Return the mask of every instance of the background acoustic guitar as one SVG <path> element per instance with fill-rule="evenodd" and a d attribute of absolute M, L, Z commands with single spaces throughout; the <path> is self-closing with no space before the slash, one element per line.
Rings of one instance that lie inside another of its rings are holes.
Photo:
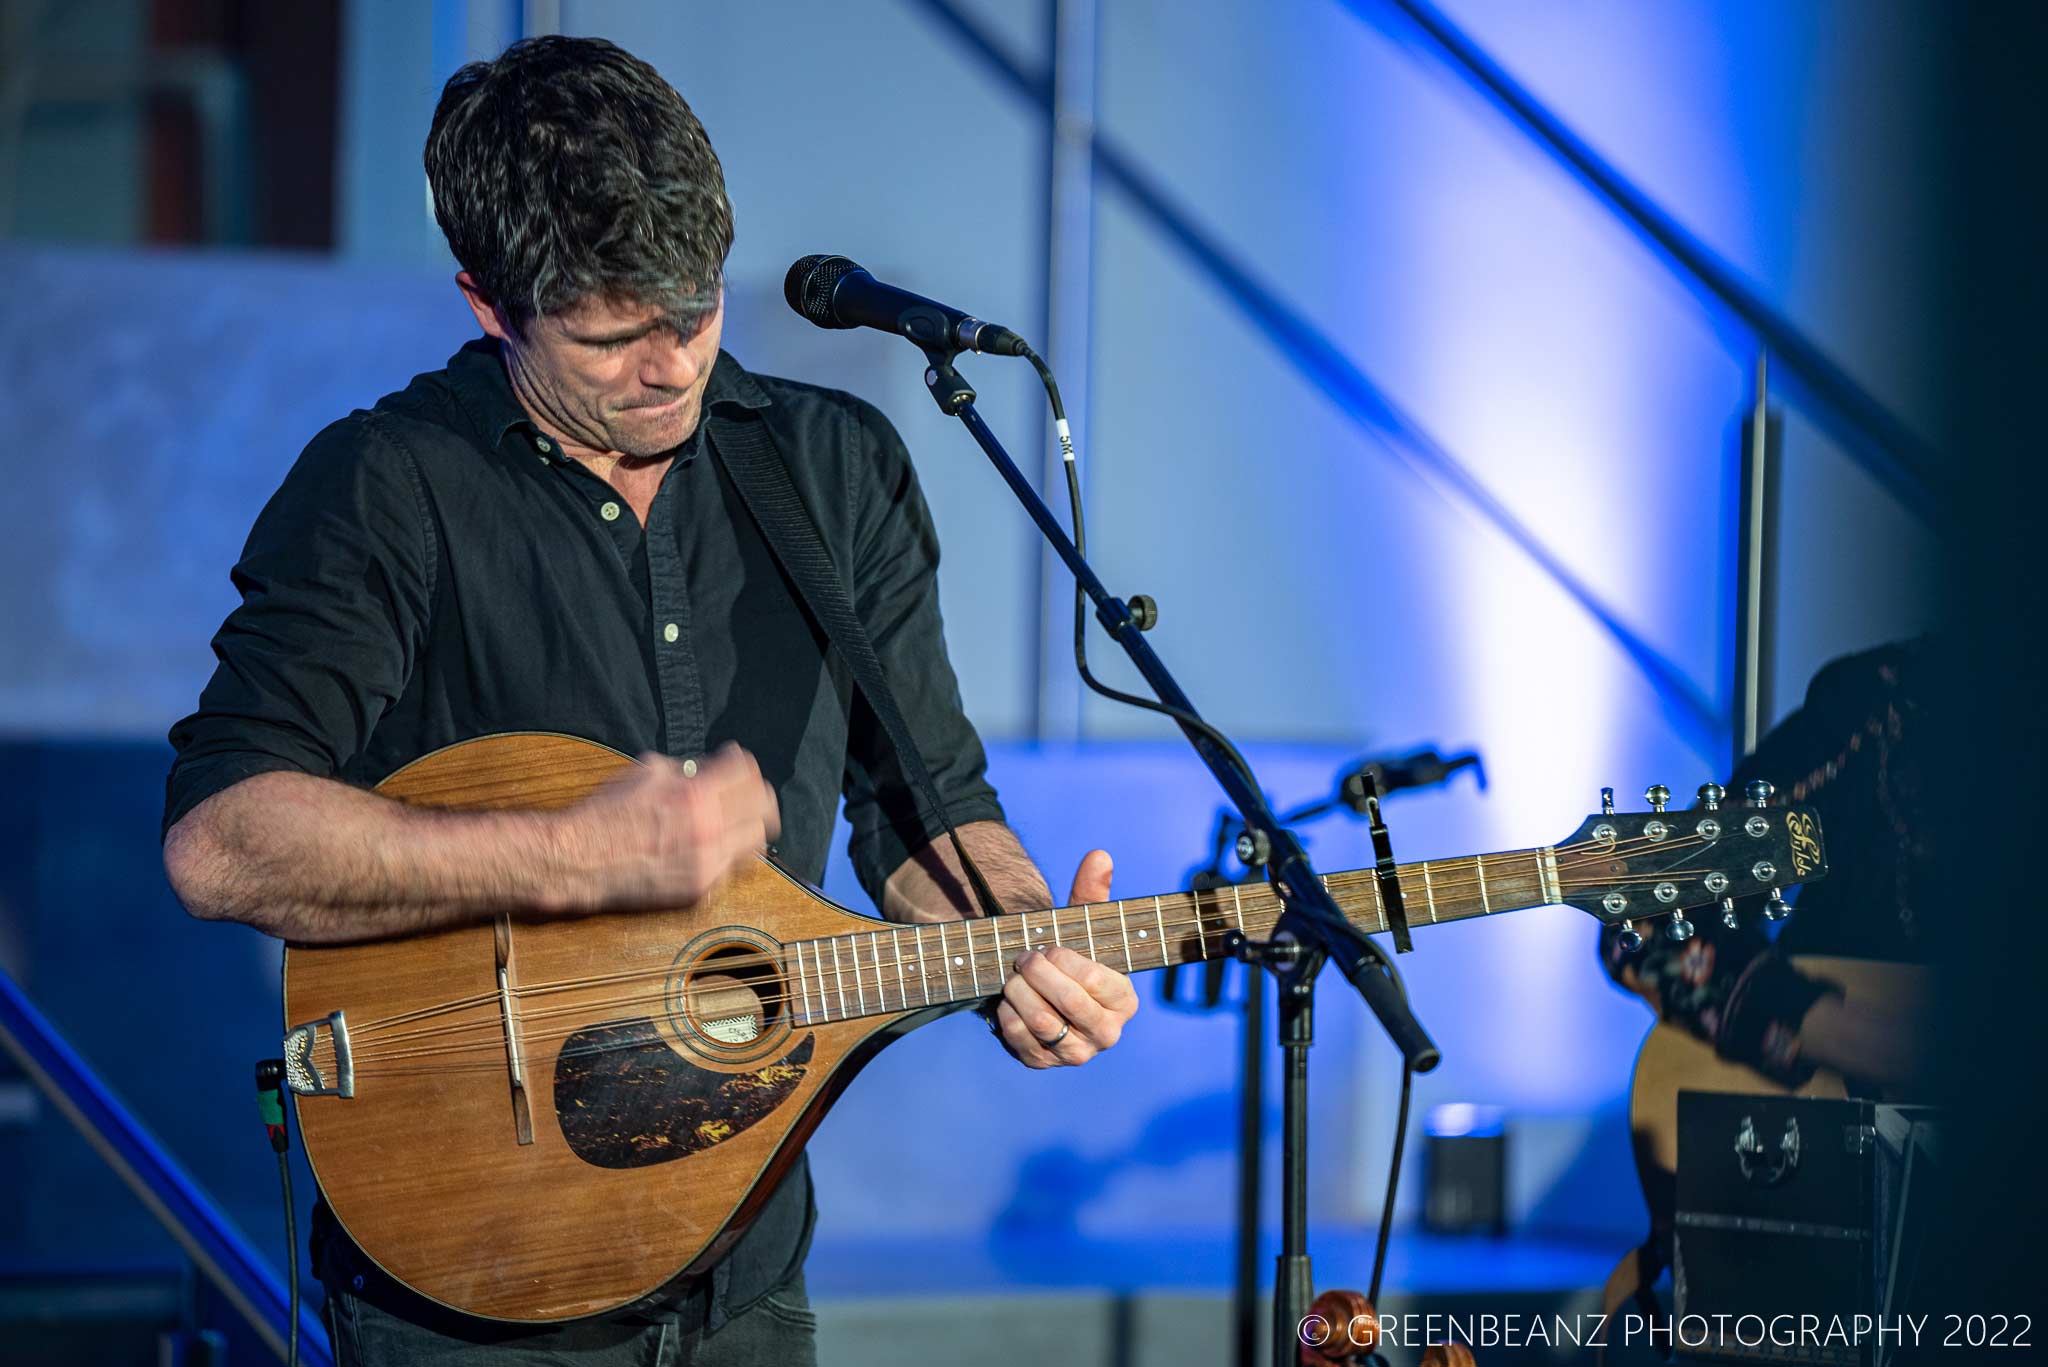
<path fill-rule="evenodd" d="M 900 925 L 850 913 L 765 859 L 688 908 L 552 920 L 496 920 L 419 936 L 344 946 L 288 946 L 284 974 L 287 1073 L 309 1162 L 334 1213 L 355 1242 L 390 1275 L 432 1300 L 470 1314 L 523 1323 L 577 1318 L 627 1306 L 708 1265 L 738 1236 L 833 1102 L 868 1058 L 910 1029 L 995 994 L 1025 948 L 1061 945 L 1126 972 L 1199 962 L 1227 953 L 1227 934 L 1268 935 L 1281 910 L 1270 889 L 1232 887 L 942 924 Z M 1742 892 L 1792 884 L 1826 872 L 1817 821 L 1802 807 L 1665 813 L 1594 814 L 1563 845 L 1400 866 L 1397 873 L 1414 926 L 1545 904 L 1573 904 L 1612 924 L 1674 916 Z M 575 737 L 522 732 L 482 738 L 432 753 L 392 774 L 379 791 L 413 804 L 460 809 L 561 807 L 582 799 L 632 761 Z M 1371 870 L 1327 875 L 1339 905 L 1363 931 L 1388 928 Z"/>

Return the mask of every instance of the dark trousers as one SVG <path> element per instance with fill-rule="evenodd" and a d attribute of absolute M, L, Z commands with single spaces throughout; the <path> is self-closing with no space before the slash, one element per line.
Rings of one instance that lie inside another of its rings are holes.
<path fill-rule="evenodd" d="M 540 1330 L 478 1326 L 452 1331 L 416 1323 L 346 1291 L 328 1290 L 326 1312 L 338 1367 L 614 1367 L 816 1367 L 816 1318 L 809 1306 L 802 1271 L 709 1334 L 698 1324 L 632 1318 L 578 1322 Z"/>

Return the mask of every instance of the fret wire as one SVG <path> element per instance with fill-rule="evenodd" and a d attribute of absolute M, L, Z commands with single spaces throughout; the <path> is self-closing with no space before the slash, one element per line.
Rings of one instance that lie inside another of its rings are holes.
<path fill-rule="evenodd" d="M 913 927 L 917 951 L 919 974 L 925 1005 L 930 1005 L 930 984 L 924 949 L 922 942 L 922 924 Z"/>
<path fill-rule="evenodd" d="M 1539 870 L 1548 867 L 1551 889 L 1550 902 L 1563 903 L 1560 877 L 1556 862 L 1555 851 L 1553 847 L 1546 847 L 1539 852 Z"/>
<path fill-rule="evenodd" d="M 1053 941 L 1056 947 L 1061 946 L 1060 933 L 1060 918 L 1056 909 L 1048 912 L 1051 922 Z"/>
<path fill-rule="evenodd" d="M 1478 890 L 1483 914 L 1490 914 L 1491 910 L 1486 881 L 1484 866 L 1484 856 L 1473 858 L 1474 869 L 1477 875 Z"/>
<path fill-rule="evenodd" d="M 1124 908 L 1126 903 L 1120 898 L 1116 904 L 1123 944 L 1123 950 L 1126 961 L 1126 973 L 1135 972 L 1132 956 L 1130 935 Z"/>
<path fill-rule="evenodd" d="M 886 986 L 883 979 L 879 949 L 878 930 L 870 930 L 871 957 L 876 973 L 878 989 L 878 1010 L 887 1011 Z"/>
<path fill-rule="evenodd" d="M 945 924 L 942 922 L 937 926 L 941 942 L 941 955 L 946 977 L 946 995 L 948 1000 L 957 1000 L 957 994 L 953 979 L 953 966 L 952 957 L 946 946 L 945 937 Z"/>
<path fill-rule="evenodd" d="M 1378 924 L 1376 929 L 1380 932 L 1386 932 L 1392 927 L 1376 871 L 1366 878 L 1373 898 L 1375 914 Z M 1398 867 L 1395 874 L 1398 880 Z"/>
<path fill-rule="evenodd" d="M 1233 882 L 1231 886 L 1233 895 L 1234 908 L 1240 934 L 1247 934 L 1241 903 L 1240 885 Z"/>
<path fill-rule="evenodd" d="M 982 991 L 979 980 L 978 961 L 979 952 L 973 940 L 971 921 L 963 922 L 963 930 L 967 939 L 968 953 L 967 957 L 974 989 L 974 995 L 978 997 L 986 995 Z"/>
<path fill-rule="evenodd" d="M 1167 950 L 1167 936 L 1163 920 L 1163 911 L 1160 897 L 1156 894 L 1153 899 L 1155 904 L 1155 919 L 1159 933 L 1159 946 L 1162 968 L 1169 962 Z"/>
<path fill-rule="evenodd" d="M 810 1024 L 812 1020 L 808 983 L 804 975 L 802 956 L 803 943 L 799 941 L 792 944 L 797 968 L 797 976 L 802 996 L 802 1007 L 806 1024 Z"/>
<path fill-rule="evenodd" d="M 831 945 L 836 985 L 841 1008 L 841 1020 L 850 1018 L 844 991 L 843 970 L 839 961 L 838 944 L 837 937 L 832 937 L 829 942 Z"/>
<path fill-rule="evenodd" d="M 1093 961 L 1096 957 L 1096 946 L 1092 926 L 1092 918 L 1087 904 L 1083 904 L 1082 911 L 1088 949 L 1088 957 Z"/>
<path fill-rule="evenodd" d="M 1434 900 L 1433 887 L 1429 863 L 1426 859 L 1420 865 L 1425 893 L 1426 907 L 1429 913 L 1432 924 L 1439 923 L 1439 918 Z"/>
<path fill-rule="evenodd" d="M 1201 892 L 1194 892 L 1190 894 L 1195 914 L 1195 924 L 1197 932 L 1201 961 L 1206 961 L 1209 957 L 1206 945 L 1206 939 L 1203 926 L 1203 908 L 1200 900 Z"/>

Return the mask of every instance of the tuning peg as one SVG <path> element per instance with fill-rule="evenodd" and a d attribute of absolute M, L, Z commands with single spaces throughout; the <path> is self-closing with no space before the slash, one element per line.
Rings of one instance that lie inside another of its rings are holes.
<path fill-rule="evenodd" d="M 1725 789 L 1717 783 L 1710 782 L 1700 785 L 1697 791 L 1697 797 L 1704 809 L 1710 811 L 1718 810 L 1720 804 L 1725 795 Z"/>
<path fill-rule="evenodd" d="M 1601 807 L 1603 815 L 1613 815 L 1615 811 L 1614 792 L 1613 787 L 1602 787 L 1601 792 Z"/>
<path fill-rule="evenodd" d="M 1740 921 L 1733 898 L 1725 897 L 1720 902 L 1721 920 L 1724 926 L 1731 930 L 1736 930 L 1740 928 Z"/>
<path fill-rule="evenodd" d="M 1683 943 L 1692 938 L 1695 933 L 1695 928 L 1682 911 L 1674 913 L 1666 929 L 1667 936 L 1675 942 Z"/>
<path fill-rule="evenodd" d="M 1666 786 L 1660 784 L 1649 787 L 1646 791 L 1645 797 L 1654 812 L 1663 812 L 1670 797 L 1670 790 Z"/>
<path fill-rule="evenodd" d="M 1760 808 L 1765 807 L 1775 791 L 1774 786 L 1767 780 L 1757 779 L 1749 782 L 1746 786 L 1746 792 L 1750 806 Z"/>
<path fill-rule="evenodd" d="M 1635 929 L 1632 921 L 1623 921 L 1618 937 L 1621 950 L 1632 955 L 1642 947 L 1643 936 Z"/>
<path fill-rule="evenodd" d="M 1779 888 L 1771 887 L 1765 906 L 1765 918 L 1773 922 L 1783 921 L 1790 913 L 1791 909 L 1783 898 Z"/>

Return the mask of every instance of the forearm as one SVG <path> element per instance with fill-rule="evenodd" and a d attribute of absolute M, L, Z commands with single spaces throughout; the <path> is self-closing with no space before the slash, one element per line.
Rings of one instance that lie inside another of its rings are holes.
<path fill-rule="evenodd" d="M 942 836 L 905 860 L 885 882 L 881 910 L 886 918 L 901 922 L 938 922 L 981 914 L 951 841 Z M 958 836 L 1005 911 L 1041 910 L 1053 905 L 1046 878 L 1024 850 L 1014 832 L 998 821 L 980 821 L 958 826 Z"/>
<path fill-rule="evenodd" d="M 1922 1036 L 1905 1020 L 1829 995 L 1816 1001 L 1800 1022 L 1800 1048 L 1803 1059 L 1861 1081 L 1878 1084 L 1889 1093 L 1910 1096 L 1927 1081 L 1927 1059 Z"/>
<path fill-rule="evenodd" d="M 574 910 L 577 865 L 587 862 L 557 815 L 538 812 L 446 812 L 413 807 L 337 782 L 292 771 L 259 774 L 212 796 L 181 819 L 165 838 L 165 865 L 175 891 L 195 916 L 241 922 L 282 938 L 302 942 L 340 942 L 396 936 L 479 920 L 496 912 L 547 913 Z"/>

